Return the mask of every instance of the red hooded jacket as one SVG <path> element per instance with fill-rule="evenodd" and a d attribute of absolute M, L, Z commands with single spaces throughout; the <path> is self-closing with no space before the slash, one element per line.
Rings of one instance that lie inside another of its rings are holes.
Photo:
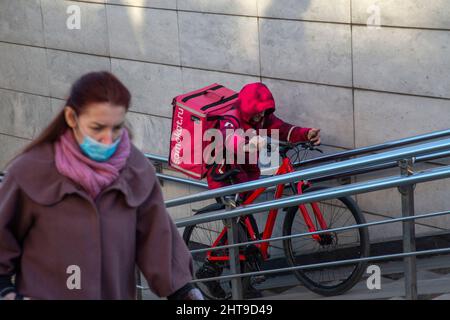
<path fill-rule="evenodd" d="M 253 83 L 244 86 L 240 92 L 235 107 L 224 115 L 219 124 L 219 130 L 222 132 L 226 148 L 233 148 L 235 153 L 239 144 L 245 142 L 241 136 L 235 134 L 231 137 L 227 135 L 227 129 L 241 129 L 245 132 L 249 129 L 255 129 L 258 134 L 260 129 L 267 129 L 267 135 L 271 137 L 271 130 L 275 129 L 279 130 L 279 140 L 284 141 L 293 142 L 306 141 L 310 128 L 303 128 L 289 124 L 275 116 L 275 102 L 271 92 L 263 83 Z M 213 180 L 212 175 L 213 169 L 217 173 L 237 168 L 241 171 L 233 179 L 233 183 L 240 183 L 252 180 L 257 180 L 260 176 L 260 170 L 257 164 L 248 163 L 248 156 L 245 163 L 241 164 L 226 164 L 217 166 L 209 169 L 207 176 L 208 185 L 210 189 L 222 187 L 230 184 L 230 182 L 218 182 Z M 252 117 L 264 111 L 266 112 L 263 118 L 258 124 L 251 121 Z"/>

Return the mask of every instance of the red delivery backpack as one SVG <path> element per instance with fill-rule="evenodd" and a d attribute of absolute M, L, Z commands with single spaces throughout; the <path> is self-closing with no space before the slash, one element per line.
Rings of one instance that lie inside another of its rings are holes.
<path fill-rule="evenodd" d="M 239 95 L 234 91 L 221 85 L 215 83 L 206 87 L 184 94 L 175 97 L 172 103 L 173 109 L 169 161 L 169 166 L 193 178 L 200 179 L 204 178 L 209 168 L 203 156 L 203 152 L 212 141 L 204 141 L 203 136 L 207 129 L 216 128 L 221 116 L 232 108 Z"/>

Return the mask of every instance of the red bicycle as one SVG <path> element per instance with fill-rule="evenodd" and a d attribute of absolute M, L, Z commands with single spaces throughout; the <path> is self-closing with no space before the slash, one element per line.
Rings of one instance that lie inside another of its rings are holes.
<path fill-rule="evenodd" d="M 282 241 L 282 245 L 268 241 L 239 248 L 242 273 L 267 269 L 270 265 L 282 268 L 281 261 L 287 261 L 287 266 L 299 266 L 365 257 L 369 256 L 369 236 L 367 227 L 338 232 L 323 233 L 315 235 L 291 238 Z M 341 197 L 336 199 L 319 202 L 314 202 L 284 209 L 285 214 L 281 232 L 284 236 L 348 226 L 365 223 L 365 219 L 355 201 L 350 197 Z M 326 296 L 339 295 L 350 289 L 360 280 L 365 269 L 366 263 L 360 262 L 337 266 L 295 270 L 294 273 L 298 280 L 315 293 Z M 220 220 L 186 227 L 182 237 L 190 250 L 212 248 L 227 244 L 227 228 L 224 221 Z M 196 278 L 207 278 L 230 274 L 228 248 L 193 253 L 194 266 Z M 239 242 L 245 242 L 271 238 L 275 228 L 279 209 L 272 209 L 267 216 L 263 233 L 259 232 L 255 218 L 251 215 L 243 216 L 238 219 L 238 234 Z M 309 143 L 280 143 L 279 151 L 282 162 L 275 175 L 280 175 L 294 171 L 291 158 L 299 159 L 302 152 L 304 159 L 309 150 L 321 151 Z M 196 282 L 197 286 L 208 299 L 229 299 L 231 295 L 231 280 Z M 325 189 L 325 186 L 313 186 L 307 180 L 287 185 L 281 184 L 276 187 L 274 199 L 295 194 L 301 194 Z M 244 200 L 240 196 L 234 197 L 237 205 L 247 205 L 252 203 L 265 192 L 267 188 L 259 188 L 248 193 Z M 229 198 L 218 198 L 216 203 L 195 211 L 198 214 L 224 209 Z M 255 288 L 252 286 L 266 280 L 263 276 L 243 277 L 244 293 Z M 214 179 L 221 181 L 228 179 L 232 182 L 233 177 L 238 171 L 232 170 Z"/>

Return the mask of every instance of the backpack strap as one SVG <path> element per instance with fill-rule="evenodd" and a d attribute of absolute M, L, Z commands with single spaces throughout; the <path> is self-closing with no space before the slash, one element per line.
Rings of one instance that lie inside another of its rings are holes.
<path fill-rule="evenodd" d="M 224 120 L 228 118 L 232 118 L 233 119 L 237 122 L 238 126 L 240 126 L 240 121 L 236 116 L 232 115 L 217 115 L 213 116 L 209 116 L 207 117 L 207 121 Z"/>
<path fill-rule="evenodd" d="M 237 107 L 233 106 L 224 114 L 207 116 L 206 120 L 209 121 L 221 120 L 225 120 L 227 117 L 230 118 L 234 119 L 239 127 L 241 126 L 241 124 L 240 120 L 237 115 L 234 115 L 229 111 L 236 110 L 236 108 Z M 234 111 L 233 113 L 235 113 Z"/>
<path fill-rule="evenodd" d="M 238 94 L 237 93 L 233 95 L 228 97 L 229 98 L 222 98 L 222 99 L 218 101 L 202 107 L 201 110 L 204 111 L 208 109 L 219 105 L 233 100 L 238 98 Z"/>
<path fill-rule="evenodd" d="M 182 102 L 185 103 L 189 100 L 194 98 L 205 94 L 209 91 L 214 91 L 224 87 L 222 85 L 218 85 L 213 87 L 212 87 L 208 89 L 191 95 L 187 96 L 182 99 Z"/>

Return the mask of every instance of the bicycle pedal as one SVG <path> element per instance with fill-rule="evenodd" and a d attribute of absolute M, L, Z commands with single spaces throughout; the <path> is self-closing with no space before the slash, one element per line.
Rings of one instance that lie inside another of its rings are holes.
<path fill-rule="evenodd" d="M 262 283 L 267 280 L 266 279 L 265 275 L 260 275 L 256 276 L 253 276 L 252 279 L 252 284 L 258 284 Z"/>

